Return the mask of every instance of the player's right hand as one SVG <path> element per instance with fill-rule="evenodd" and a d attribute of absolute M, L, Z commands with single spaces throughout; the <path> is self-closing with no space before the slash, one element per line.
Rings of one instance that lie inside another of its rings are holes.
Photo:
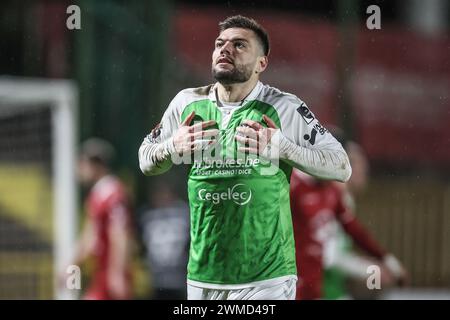
<path fill-rule="evenodd" d="M 206 146 L 210 145 L 214 143 L 216 139 L 213 137 L 217 137 L 220 131 L 216 129 L 203 130 L 206 128 L 216 124 L 216 121 L 212 120 L 200 122 L 190 125 L 195 115 L 194 110 L 183 122 L 173 136 L 173 142 L 176 152 L 181 155 L 184 154 L 190 154 L 197 150 L 203 149 Z"/>

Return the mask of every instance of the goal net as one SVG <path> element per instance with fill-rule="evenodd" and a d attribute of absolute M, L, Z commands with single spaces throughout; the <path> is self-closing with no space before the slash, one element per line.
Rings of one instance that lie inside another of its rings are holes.
<path fill-rule="evenodd" d="M 49 80 L 0 77 L 0 299 L 70 299 L 75 295 L 58 283 L 57 278 L 73 249 L 76 227 L 75 131 L 77 92 L 75 85 L 67 80 Z"/>

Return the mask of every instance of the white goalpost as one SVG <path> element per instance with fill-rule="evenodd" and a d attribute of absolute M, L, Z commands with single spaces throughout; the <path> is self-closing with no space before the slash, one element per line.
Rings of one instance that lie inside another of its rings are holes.
<path fill-rule="evenodd" d="M 68 261 L 74 247 L 77 225 L 76 149 L 76 131 L 78 99 L 77 85 L 68 80 L 55 80 L 13 77 L 0 77 L 0 127 L 0 166 L 0 186 L 4 192 L 0 199 L 0 229 L 3 220 L 5 233 L 11 233 L 6 239 L 0 239 L 0 277 L 7 283 L 10 278 L 11 287 L 0 288 L 0 297 L 5 298 L 20 298 L 25 293 L 28 297 L 38 299 L 44 298 L 69 299 L 74 298 L 74 293 L 58 284 L 58 275 Z M 45 223 L 45 213 L 47 206 L 50 211 L 51 221 Z M 44 187 L 48 178 L 48 190 Z M 36 256 L 49 258 L 41 258 L 34 260 Z M 46 259 L 51 261 L 48 267 Z M 44 204 L 49 199 L 50 205 Z M 14 288 L 13 283 L 19 284 Z"/>

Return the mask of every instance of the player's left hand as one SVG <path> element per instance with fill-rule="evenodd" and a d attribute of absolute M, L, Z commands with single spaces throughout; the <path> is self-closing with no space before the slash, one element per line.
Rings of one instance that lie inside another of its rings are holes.
<path fill-rule="evenodd" d="M 255 154 L 265 156 L 267 156 L 266 147 L 270 146 L 272 137 L 274 136 L 279 129 L 271 118 L 263 114 L 263 119 L 268 127 L 264 127 L 261 123 L 251 120 L 244 120 L 241 125 L 236 130 L 237 134 L 236 134 L 235 138 L 242 146 L 238 148 L 238 151 L 242 152 Z"/>

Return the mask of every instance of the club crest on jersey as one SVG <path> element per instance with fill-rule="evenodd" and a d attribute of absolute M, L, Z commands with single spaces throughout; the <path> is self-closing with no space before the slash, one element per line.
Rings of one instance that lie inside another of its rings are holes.
<path fill-rule="evenodd" d="M 156 140 L 161 134 L 162 124 L 160 123 L 158 123 L 151 131 L 149 135 L 149 138 L 151 142 L 156 142 Z"/>
<path fill-rule="evenodd" d="M 310 124 L 315 118 L 313 114 L 306 105 L 306 104 L 302 102 L 302 104 L 296 109 L 298 113 L 302 116 L 303 120 L 308 124 Z"/>

